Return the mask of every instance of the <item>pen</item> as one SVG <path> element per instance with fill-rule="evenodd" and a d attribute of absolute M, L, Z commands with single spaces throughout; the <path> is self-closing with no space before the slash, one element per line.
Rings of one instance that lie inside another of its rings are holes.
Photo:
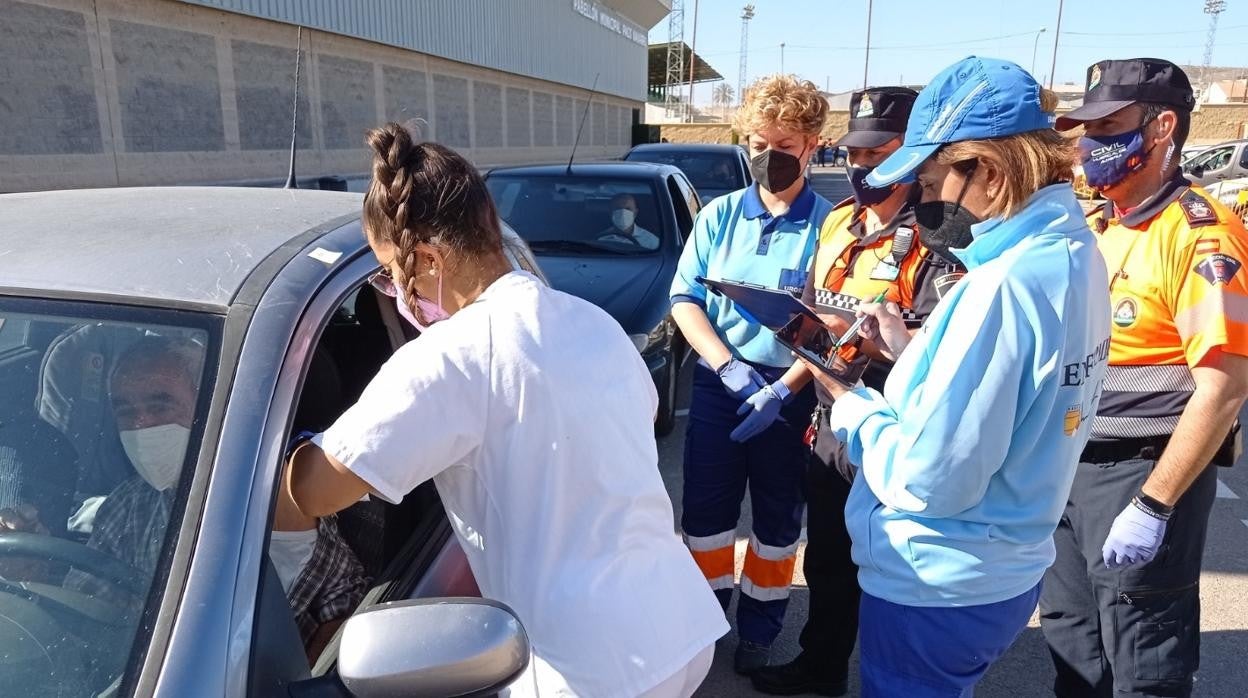
<path fill-rule="evenodd" d="M 855 335 L 865 322 L 868 316 L 864 315 L 856 319 L 850 327 L 835 343 L 834 348 L 839 348 L 849 341 Z M 871 302 L 877 304 L 883 302 L 886 297 L 886 292 L 880 292 Z"/>

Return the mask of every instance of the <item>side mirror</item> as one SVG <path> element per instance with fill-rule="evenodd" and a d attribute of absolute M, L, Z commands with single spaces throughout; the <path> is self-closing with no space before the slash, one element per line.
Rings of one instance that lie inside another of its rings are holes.
<path fill-rule="evenodd" d="M 1190 170 L 1190 174 L 1194 177 L 1198 179 L 1204 177 L 1206 172 L 1204 167 L 1200 166 L 1196 166 Z"/>
<path fill-rule="evenodd" d="M 352 695 L 362 698 L 468 696 L 498 692 L 515 680 L 528 665 L 531 650 L 527 635 L 513 612 L 501 603 L 483 599 L 455 598 L 401 601 L 380 604 L 350 618 L 343 627 L 338 660 L 338 676 Z"/>

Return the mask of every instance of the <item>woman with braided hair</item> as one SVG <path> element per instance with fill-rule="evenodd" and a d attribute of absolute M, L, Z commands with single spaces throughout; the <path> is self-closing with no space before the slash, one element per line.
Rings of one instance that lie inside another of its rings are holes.
<path fill-rule="evenodd" d="M 284 491 L 304 514 L 321 517 L 345 508 L 368 493 L 394 503 L 423 481 L 433 479 L 484 596 L 509 604 L 524 624 L 534 649 L 529 669 L 511 689 L 511 695 L 572 696 L 689 696 L 708 674 L 715 640 L 728 631 L 722 612 L 674 530 L 672 507 L 658 473 L 653 421 L 659 401 L 645 365 L 620 326 L 595 305 L 549 288 L 529 273 L 512 270 L 504 255 L 497 214 L 481 177 L 470 163 L 444 145 L 417 142 L 401 125 L 389 124 L 367 135 L 373 154 L 373 181 L 364 199 L 363 226 L 382 269 L 380 285 L 392 290 L 401 313 L 423 330 L 421 337 L 396 351 L 353 406 L 330 428 L 293 452 Z"/>

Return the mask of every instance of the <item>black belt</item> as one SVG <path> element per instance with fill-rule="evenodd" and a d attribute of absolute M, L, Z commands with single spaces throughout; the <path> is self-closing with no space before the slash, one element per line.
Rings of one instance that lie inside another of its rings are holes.
<path fill-rule="evenodd" d="M 1167 445 L 1171 435 L 1162 435 L 1153 437 L 1101 440 L 1092 440 L 1087 443 L 1080 460 L 1089 463 L 1109 463 L 1134 459 L 1159 460 Z M 1239 448 L 1240 425 L 1236 422 L 1211 460 L 1212 464 L 1224 467 L 1231 467 L 1237 459 Z"/>

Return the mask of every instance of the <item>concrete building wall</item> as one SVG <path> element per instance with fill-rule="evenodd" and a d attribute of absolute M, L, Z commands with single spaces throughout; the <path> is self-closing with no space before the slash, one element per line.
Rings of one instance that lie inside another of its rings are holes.
<path fill-rule="evenodd" d="M 169 0 L 0 0 L 0 161 L 0 192 L 63 188 L 284 179 L 287 167 L 294 85 L 296 28 L 291 25 Z M 424 137 L 451 145 L 480 165 L 565 160 L 590 93 L 576 87 L 480 67 L 337 34 L 304 29 L 300 87 L 298 172 L 301 176 L 363 174 L 369 165 L 362 145 L 364 130 L 384 121 L 418 119 Z M 627 145 L 637 101 L 601 94 L 594 96 L 577 158 L 617 157 Z"/>
<path fill-rule="evenodd" d="M 628 99 L 644 100 L 646 91 L 647 31 L 670 10 L 670 0 L 347 0 L 181 0 L 191 3 L 372 41 L 460 62 L 590 89 L 597 79 L 598 91 Z"/>

